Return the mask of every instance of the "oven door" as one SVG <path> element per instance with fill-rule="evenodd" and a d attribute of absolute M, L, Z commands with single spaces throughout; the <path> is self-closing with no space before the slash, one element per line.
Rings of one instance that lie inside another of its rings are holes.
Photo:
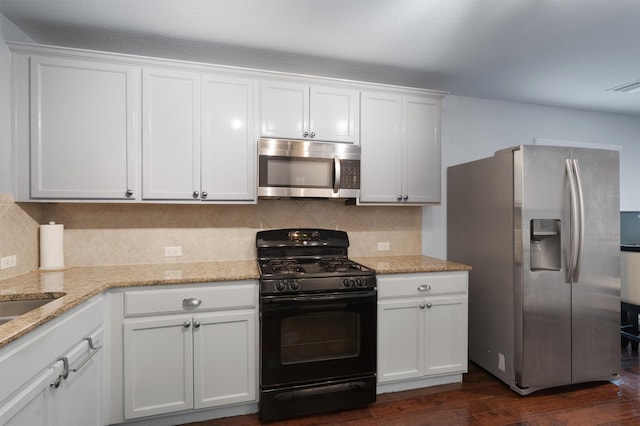
<path fill-rule="evenodd" d="M 277 296 L 266 296 L 261 298 L 261 386 L 264 388 L 310 382 L 317 380 L 328 380 L 376 373 L 376 340 L 377 326 L 376 291 L 371 291 L 307 295 Z"/>

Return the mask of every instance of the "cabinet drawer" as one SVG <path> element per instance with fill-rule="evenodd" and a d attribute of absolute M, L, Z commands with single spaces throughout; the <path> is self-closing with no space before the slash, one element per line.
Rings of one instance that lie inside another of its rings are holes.
<path fill-rule="evenodd" d="M 257 284 L 253 282 L 246 282 L 241 284 L 220 284 L 212 283 L 207 286 L 198 287 L 188 286 L 177 288 L 159 288 L 144 290 L 126 291 L 124 295 L 124 316 L 131 316 L 152 314 L 193 312 L 244 307 L 256 307 L 257 289 Z M 193 299 L 201 302 L 196 305 L 189 306 L 184 303 L 184 299 Z"/>
<path fill-rule="evenodd" d="M 468 274 L 465 270 L 461 272 L 440 272 L 416 274 L 388 275 L 378 275 L 377 279 L 378 285 L 378 298 L 399 297 L 431 296 L 455 293 L 466 293 L 467 289 Z"/>

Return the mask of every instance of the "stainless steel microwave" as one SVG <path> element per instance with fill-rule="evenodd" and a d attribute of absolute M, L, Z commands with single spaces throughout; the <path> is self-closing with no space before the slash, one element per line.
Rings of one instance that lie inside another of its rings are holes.
<path fill-rule="evenodd" d="M 324 198 L 355 198 L 359 197 L 360 181 L 360 147 L 356 145 L 322 142 L 274 139 L 258 139 L 258 197 L 301 197 Z"/>

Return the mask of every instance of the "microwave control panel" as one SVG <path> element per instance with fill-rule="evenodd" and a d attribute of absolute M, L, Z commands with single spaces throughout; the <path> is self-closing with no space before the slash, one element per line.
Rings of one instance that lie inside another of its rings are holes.
<path fill-rule="evenodd" d="M 340 188 L 345 189 L 360 189 L 360 160 L 341 160 L 340 163 L 341 167 L 340 184 Z"/>

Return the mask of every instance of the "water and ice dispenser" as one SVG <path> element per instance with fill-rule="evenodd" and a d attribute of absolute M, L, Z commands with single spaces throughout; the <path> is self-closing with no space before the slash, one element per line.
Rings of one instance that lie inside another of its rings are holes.
<path fill-rule="evenodd" d="M 554 271 L 559 271 L 561 268 L 561 221 L 557 219 L 532 219 L 530 225 L 530 269 L 533 271 L 541 270 Z"/>

